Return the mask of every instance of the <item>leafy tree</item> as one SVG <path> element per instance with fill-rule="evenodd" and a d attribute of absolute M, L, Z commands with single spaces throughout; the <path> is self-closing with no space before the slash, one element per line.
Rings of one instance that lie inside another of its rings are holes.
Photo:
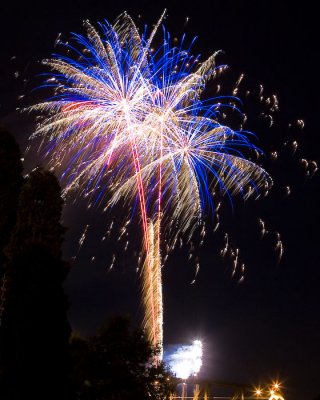
<path fill-rule="evenodd" d="M 172 378 L 164 364 L 154 365 L 152 360 L 156 352 L 149 344 L 141 329 L 131 331 L 129 318 L 116 317 L 109 320 L 107 324 L 101 328 L 95 336 L 89 339 L 77 337 L 72 338 L 72 347 L 74 371 L 74 384 L 81 399 L 87 400 L 100 399 L 106 400 L 159 399 L 163 400 L 169 397 L 172 387 Z"/>
<path fill-rule="evenodd" d="M 70 329 L 67 318 L 68 303 L 62 285 L 69 270 L 68 266 L 61 258 L 64 229 L 60 222 L 63 202 L 61 196 L 59 183 L 53 174 L 38 167 L 30 175 L 21 189 L 15 226 L 12 233 L 10 242 L 6 249 L 6 254 L 12 279 L 8 301 L 4 317 L 4 329 L 7 342 L 7 359 L 9 363 L 2 382 L 3 392 L 1 399 L 13 399 L 18 400 L 28 398 L 36 400 L 70 399 L 70 392 L 68 386 L 68 373 L 69 367 L 68 352 Z"/>

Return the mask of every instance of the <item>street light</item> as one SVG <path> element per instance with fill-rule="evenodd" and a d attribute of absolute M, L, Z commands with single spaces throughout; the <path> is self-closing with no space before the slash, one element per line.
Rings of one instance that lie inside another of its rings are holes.
<path fill-rule="evenodd" d="M 273 389 L 276 391 L 280 390 L 280 383 L 278 383 L 277 381 L 273 383 Z"/>
<path fill-rule="evenodd" d="M 253 396 L 258 399 L 279 400 L 284 400 L 284 397 L 282 396 L 281 389 L 281 383 L 277 381 L 273 381 L 270 385 L 263 387 L 254 387 Z"/>
<path fill-rule="evenodd" d="M 280 391 L 281 387 L 281 384 L 279 382 L 275 381 L 274 381 L 270 389 L 270 396 L 269 400 L 284 400 L 283 396 L 282 396 Z"/>

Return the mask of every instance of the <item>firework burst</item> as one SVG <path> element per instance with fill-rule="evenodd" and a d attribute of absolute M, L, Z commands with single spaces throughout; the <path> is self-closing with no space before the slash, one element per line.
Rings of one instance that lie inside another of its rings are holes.
<path fill-rule="evenodd" d="M 216 65 L 216 53 L 201 63 L 183 45 L 173 46 L 170 41 L 170 35 L 163 29 L 162 44 L 154 52 L 153 43 L 163 19 L 163 14 L 152 31 L 141 34 L 129 15 L 125 13 L 119 17 L 114 25 L 105 22 L 99 25 L 99 31 L 86 21 L 87 36 L 73 34 L 73 45 L 64 42 L 67 56 L 59 55 L 44 61 L 52 71 L 43 86 L 53 88 L 54 94 L 50 99 L 31 108 L 45 116 L 32 137 L 43 137 L 44 151 L 50 165 L 55 168 L 62 167 L 62 178 L 65 194 L 76 188 L 87 196 L 94 196 L 95 201 L 104 203 L 104 207 L 110 207 L 122 200 L 133 205 L 137 202 L 143 235 L 143 301 L 146 309 L 144 322 L 151 344 L 162 346 L 161 238 L 165 230 L 170 231 L 173 223 L 179 233 L 191 235 L 203 217 L 204 210 L 213 210 L 212 193 L 218 190 L 228 196 L 239 192 L 245 197 L 257 192 L 261 188 L 268 190 L 273 182 L 263 168 L 248 158 L 251 153 L 261 154 L 260 150 L 251 142 L 252 135 L 248 132 L 234 130 L 220 123 L 220 116 L 224 107 L 230 107 L 241 114 L 237 108 L 240 101 L 233 96 L 224 104 L 220 98 L 203 100 L 201 96 L 208 80 L 216 77 L 225 67 Z"/>

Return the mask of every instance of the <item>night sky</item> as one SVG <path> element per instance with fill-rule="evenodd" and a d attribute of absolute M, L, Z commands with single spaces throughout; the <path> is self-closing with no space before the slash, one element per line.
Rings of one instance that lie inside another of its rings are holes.
<path fill-rule="evenodd" d="M 266 159 L 264 165 L 274 178 L 275 185 L 268 198 L 256 201 L 234 200 L 233 208 L 225 201 L 220 217 L 222 226 L 214 233 L 209 229 L 203 247 L 196 246 L 195 255 L 199 258 L 201 266 L 195 284 L 190 285 L 195 273 L 195 262 L 188 262 L 190 245 L 186 244 L 172 253 L 163 269 L 164 285 L 164 328 L 165 344 L 187 343 L 196 338 L 202 339 L 205 347 L 204 365 L 201 374 L 212 379 L 258 385 L 278 379 L 284 384 L 286 397 L 291 400 L 311 400 L 320 394 L 320 316 L 319 207 L 320 201 L 319 174 L 308 180 L 299 162 L 301 158 L 319 161 L 319 130 L 318 125 L 319 95 L 319 70 L 315 60 L 319 46 L 317 38 L 318 27 L 317 14 L 310 0 L 294 6 L 290 1 L 205 1 L 183 2 L 109 1 L 71 2 L 66 0 L 39 4 L 26 2 L 22 5 L 10 1 L 1 5 L 1 47 L 0 112 L 1 122 L 13 132 L 24 151 L 27 136 L 33 131 L 32 117 L 22 116 L 14 109 L 29 104 L 42 95 L 31 93 L 39 81 L 35 76 L 45 68 L 38 63 L 54 51 L 53 45 L 59 32 L 65 40 L 70 32 L 83 32 L 82 19 L 88 19 L 93 23 L 106 19 L 110 21 L 126 9 L 133 18 L 150 26 L 157 20 L 164 8 L 169 9 L 165 25 L 173 35 L 180 37 L 185 32 L 190 40 L 198 36 L 193 52 L 202 54 L 203 59 L 219 48 L 224 52 L 217 61 L 230 65 L 225 78 L 225 87 L 243 72 L 247 76 L 244 85 L 256 94 L 261 83 L 267 95 L 276 93 L 280 101 L 274 127 L 270 129 L 258 117 L 260 109 L 255 100 L 244 100 L 249 119 L 248 126 L 259 138 L 258 144 L 267 154 L 278 149 L 281 155 L 276 163 Z M 135 324 L 139 323 L 142 313 L 134 253 L 138 248 L 140 233 L 138 224 L 130 228 L 131 250 L 125 253 L 115 230 L 108 241 L 100 241 L 112 219 L 116 221 L 122 212 L 119 207 L 103 215 L 100 207 L 86 210 L 86 203 L 80 199 L 75 205 L 69 204 L 65 208 L 64 223 L 68 228 L 65 246 L 65 257 L 71 260 L 72 268 L 65 286 L 70 300 L 70 320 L 74 329 L 85 334 L 93 333 L 97 325 L 111 315 L 130 313 Z M 229 234 L 232 245 L 240 250 L 241 259 L 246 263 L 245 279 L 239 284 L 239 273 L 232 277 L 232 262 L 219 256 L 225 233 Z M 284 246 L 282 262 L 277 261 L 275 232 L 280 232 Z M 78 249 L 77 243 L 86 224 L 90 224 L 87 237 L 76 259 L 72 261 Z M 26 157 L 25 171 L 41 162 L 34 151 Z M 264 220 L 270 233 L 261 239 L 258 217 Z M 107 273 L 114 252 L 117 256 L 114 269 Z M 300 144 L 293 156 L 291 143 L 295 140 Z M 296 124 L 299 118 L 306 122 L 302 131 Z M 286 186 L 290 186 L 291 194 L 286 195 Z"/>

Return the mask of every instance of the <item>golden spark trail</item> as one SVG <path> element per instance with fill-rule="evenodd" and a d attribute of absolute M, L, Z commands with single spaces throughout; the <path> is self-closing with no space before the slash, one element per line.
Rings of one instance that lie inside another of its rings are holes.
<path fill-rule="evenodd" d="M 156 346 L 160 346 L 160 353 L 157 358 L 161 361 L 163 353 L 162 347 L 163 339 L 163 311 L 162 288 L 161 257 L 160 250 L 160 246 L 157 239 L 159 236 L 159 219 L 154 223 L 150 220 L 148 223 L 149 251 L 146 256 L 142 272 L 142 297 L 145 310 L 145 314 L 143 322 L 150 342 Z"/>

